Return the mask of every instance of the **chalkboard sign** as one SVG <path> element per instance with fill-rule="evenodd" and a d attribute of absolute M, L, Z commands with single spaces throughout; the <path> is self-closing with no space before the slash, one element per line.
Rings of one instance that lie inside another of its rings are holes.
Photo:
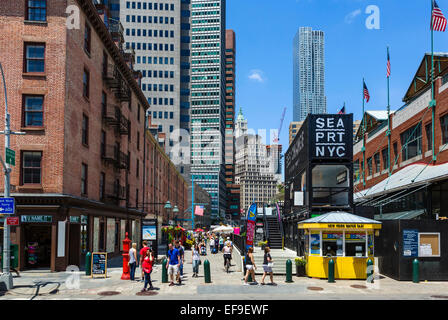
<path fill-rule="evenodd" d="M 91 278 L 95 275 L 104 275 L 105 278 L 107 278 L 107 253 L 98 252 L 94 252 L 93 254 L 92 252 L 91 269 Z"/>

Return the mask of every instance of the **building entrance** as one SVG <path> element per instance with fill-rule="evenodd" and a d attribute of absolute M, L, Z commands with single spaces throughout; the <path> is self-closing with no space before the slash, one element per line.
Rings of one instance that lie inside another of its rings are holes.
<path fill-rule="evenodd" d="M 25 242 L 24 241 L 25 249 L 25 265 L 24 263 L 26 269 L 41 268 L 50 268 L 51 260 L 51 224 L 46 225 L 23 225 L 24 230 Z"/>

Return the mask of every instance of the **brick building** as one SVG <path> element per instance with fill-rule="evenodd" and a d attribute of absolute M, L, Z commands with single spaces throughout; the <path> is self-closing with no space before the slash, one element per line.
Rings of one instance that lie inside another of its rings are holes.
<path fill-rule="evenodd" d="M 133 242 L 139 242 L 141 218 L 162 208 L 151 208 L 148 203 L 170 200 L 181 212 L 186 205 L 187 186 L 151 135 L 146 133 L 145 115 L 149 105 L 140 88 L 141 73 L 133 71 L 134 52 L 122 50 L 123 37 L 121 25 L 109 23 L 107 18 L 110 14 L 106 6 L 86 0 L 69 0 L 25 1 L 6 2 L 0 9 L 0 23 L 2 30 L 0 37 L 0 60 L 5 71 L 12 130 L 26 132 L 26 136 L 12 136 L 11 147 L 16 153 L 16 164 L 11 173 L 12 195 L 16 200 L 16 213 L 20 218 L 20 225 L 11 229 L 11 242 L 19 245 L 19 270 L 35 267 L 49 268 L 53 271 L 62 271 L 69 265 L 82 265 L 86 251 L 106 251 L 112 256 L 120 254 L 122 241 L 127 231 Z M 77 10 L 72 11 L 72 15 L 66 14 L 66 9 L 71 5 L 79 8 L 79 28 L 67 28 L 67 16 L 75 17 L 70 22 L 78 22 Z M 4 122 L 4 115 L 0 114 L 0 121 Z M 176 187 L 170 189 L 171 183 Z M 0 188 L 4 188 L 2 180 Z"/>
<path fill-rule="evenodd" d="M 418 217 L 432 219 L 442 219 L 448 215 L 448 178 L 447 174 L 448 150 L 448 53 L 436 53 L 435 58 L 435 98 L 436 104 L 434 120 L 435 126 L 434 142 L 436 158 L 433 162 L 432 141 L 432 110 L 429 106 L 431 101 L 431 84 L 429 70 L 431 63 L 431 54 L 425 55 L 403 99 L 405 105 L 391 113 L 389 121 L 391 129 L 390 142 L 390 165 L 389 163 L 388 120 L 387 111 L 366 111 L 365 115 L 357 134 L 357 141 L 354 145 L 354 162 L 355 200 L 359 206 L 371 206 L 375 208 L 376 218 L 392 219 L 398 216 L 405 218 L 413 218 Z M 365 155 L 363 155 L 363 126 L 365 126 Z"/>

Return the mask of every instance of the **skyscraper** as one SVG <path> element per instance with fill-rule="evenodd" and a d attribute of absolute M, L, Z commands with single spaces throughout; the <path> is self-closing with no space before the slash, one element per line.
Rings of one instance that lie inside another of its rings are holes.
<path fill-rule="evenodd" d="M 293 50 L 293 121 L 303 121 L 309 113 L 315 114 L 318 113 L 326 113 L 325 81 L 324 42 L 324 32 L 315 30 L 309 27 L 300 27 L 294 39 Z"/>
<path fill-rule="evenodd" d="M 127 49 L 134 49 L 136 57 L 134 68 L 142 73 L 141 88 L 151 106 L 150 113 L 152 124 L 158 126 L 158 132 L 167 137 L 164 143 L 166 152 L 177 166 L 179 171 L 189 180 L 186 174 L 189 163 L 184 163 L 179 159 L 184 157 L 186 152 L 178 148 L 179 136 L 188 136 L 188 132 L 180 132 L 179 128 L 189 131 L 190 125 L 190 1 L 166 0 L 162 3 L 120 0 L 119 10 L 120 14 L 120 21 L 123 25 Z"/>
<path fill-rule="evenodd" d="M 191 171 L 193 180 L 210 194 L 212 203 L 211 208 L 211 215 L 212 223 L 224 219 L 226 204 L 225 165 L 225 65 L 225 0 L 191 0 L 191 7 L 191 136 Z"/>

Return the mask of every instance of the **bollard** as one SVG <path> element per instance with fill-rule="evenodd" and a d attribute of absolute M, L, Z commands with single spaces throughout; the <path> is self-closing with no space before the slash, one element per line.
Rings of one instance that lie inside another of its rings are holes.
<path fill-rule="evenodd" d="M 331 283 L 335 283 L 334 264 L 334 263 L 333 259 L 330 259 L 329 263 L 328 261 L 328 282 Z"/>
<path fill-rule="evenodd" d="M 162 283 L 168 283 L 167 265 L 167 260 L 165 257 L 162 262 Z"/>
<path fill-rule="evenodd" d="M 292 279 L 292 263 L 290 259 L 289 258 L 286 262 L 286 280 L 285 282 L 289 283 L 293 282 Z"/>
<path fill-rule="evenodd" d="M 85 258 L 85 274 L 86 276 L 90 276 L 91 274 L 91 253 L 89 252 L 87 252 Z"/>
<path fill-rule="evenodd" d="M 413 283 L 419 283 L 419 263 L 418 259 L 414 259 L 413 264 Z"/>
<path fill-rule="evenodd" d="M 205 260 L 204 263 L 204 275 L 205 283 L 211 283 L 210 266 L 210 264 L 208 260 Z"/>
<path fill-rule="evenodd" d="M 368 259 L 367 264 L 367 282 L 372 283 L 374 282 L 373 278 L 373 274 L 374 272 L 373 267 L 370 267 L 371 266 L 373 266 L 373 261 L 370 259 Z M 370 270 L 369 271 L 369 266 L 370 268 Z M 370 282 L 369 280 L 370 278 Z"/>

